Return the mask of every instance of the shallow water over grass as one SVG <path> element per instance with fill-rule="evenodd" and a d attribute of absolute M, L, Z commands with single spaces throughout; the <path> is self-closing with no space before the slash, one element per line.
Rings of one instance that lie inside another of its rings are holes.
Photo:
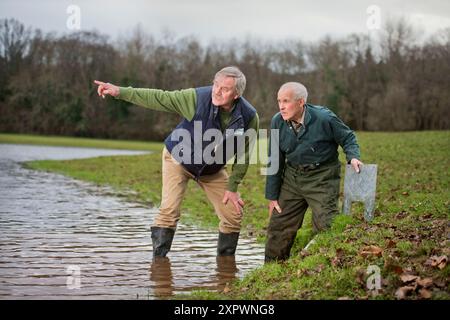
<path fill-rule="evenodd" d="M 105 155 L 140 154 L 121 150 L 109 150 L 74 148 L 0 145 L 0 299 L 153 299 L 201 288 L 220 291 L 233 277 L 239 277 L 263 263 L 263 247 L 251 238 L 240 238 L 235 262 L 228 259 L 216 261 L 216 251 L 217 233 L 206 230 L 202 230 L 189 226 L 179 225 L 168 258 L 152 263 L 150 228 L 156 210 L 149 206 L 128 202 L 110 189 L 70 179 L 60 175 L 26 169 L 19 163 L 23 161 L 46 159 L 68 159 L 92 157 Z"/>

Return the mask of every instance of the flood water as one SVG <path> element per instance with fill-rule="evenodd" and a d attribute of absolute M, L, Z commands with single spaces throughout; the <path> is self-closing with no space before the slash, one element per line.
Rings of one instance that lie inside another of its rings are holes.
<path fill-rule="evenodd" d="M 101 156 L 139 154 L 140 152 L 83 148 L 48 147 L 0 144 L 0 299 L 161 299 L 180 293 L 187 293 L 193 289 L 222 290 L 228 282 L 263 264 L 263 246 L 253 239 L 244 237 L 240 238 L 235 260 L 228 258 L 216 260 L 217 233 L 179 224 L 168 258 L 152 262 L 150 227 L 157 210 L 146 205 L 128 202 L 107 188 L 75 180 L 56 174 L 26 169 L 20 163 L 24 161 L 47 159 L 71 159 Z"/>

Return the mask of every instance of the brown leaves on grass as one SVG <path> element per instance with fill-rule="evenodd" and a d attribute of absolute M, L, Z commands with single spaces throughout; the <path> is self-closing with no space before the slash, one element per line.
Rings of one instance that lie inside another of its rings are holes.
<path fill-rule="evenodd" d="M 398 288 L 396 292 L 395 291 L 395 295 L 398 300 L 402 300 L 406 298 L 407 296 L 413 292 L 415 288 L 412 286 L 406 286 Z"/>
<path fill-rule="evenodd" d="M 409 213 L 405 211 L 402 211 L 398 213 L 395 215 L 396 220 L 397 219 L 402 219 L 409 215 Z"/>
<path fill-rule="evenodd" d="M 397 244 L 398 243 L 390 239 L 389 238 L 386 242 L 386 248 L 391 249 L 391 248 L 395 248 Z"/>
<path fill-rule="evenodd" d="M 443 256 L 431 256 L 425 263 L 426 266 L 436 267 L 440 269 L 441 270 L 445 267 L 448 261 L 448 259 L 446 255 L 441 255 Z"/>
<path fill-rule="evenodd" d="M 312 269 L 300 268 L 302 269 L 297 270 L 297 275 L 298 277 L 305 276 L 310 276 L 321 273 L 324 270 L 325 266 L 324 264 L 319 264 L 316 268 Z"/>
<path fill-rule="evenodd" d="M 416 283 L 420 286 L 424 288 L 428 288 L 432 286 L 433 286 L 433 279 L 431 278 L 426 278 L 422 279 L 421 278 L 417 279 Z"/>
<path fill-rule="evenodd" d="M 403 283 L 409 283 L 415 281 L 420 278 L 418 276 L 406 274 L 402 274 L 401 276 L 400 274 L 400 278 Z"/>
<path fill-rule="evenodd" d="M 343 265 L 344 261 L 344 250 L 340 248 L 337 248 L 336 251 L 336 256 L 331 259 L 331 263 L 334 267 L 338 267 Z"/>
<path fill-rule="evenodd" d="M 378 257 L 382 255 L 383 251 L 383 249 L 377 246 L 373 245 L 371 245 L 363 247 L 359 253 L 361 256 L 365 257 L 372 256 L 376 256 Z"/>
<path fill-rule="evenodd" d="M 423 278 L 423 279 L 418 276 L 409 274 L 403 274 L 399 276 L 404 286 L 398 288 L 395 294 L 396 298 L 400 300 L 405 299 L 406 297 L 414 292 L 417 292 L 420 298 L 425 299 L 429 299 L 433 296 L 429 289 L 434 286 L 434 282 L 432 278 Z"/>
<path fill-rule="evenodd" d="M 432 293 L 429 290 L 425 289 L 420 289 L 419 292 L 420 297 L 423 299 L 430 299 L 432 297 Z"/>
<path fill-rule="evenodd" d="M 399 275 L 403 274 L 404 272 L 403 268 L 399 265 L 399 262 L 393 259 L 392 256 L 388 256 L 390 257 L 385 258 L 384 268 L 385 270 L 393 272 Z"/>
<path fill-rule="evenodd" d="M 311 255 L 310 252 L 304 249 L 300 251 L 299 254 L 300 257 L 304 258 Z"/>

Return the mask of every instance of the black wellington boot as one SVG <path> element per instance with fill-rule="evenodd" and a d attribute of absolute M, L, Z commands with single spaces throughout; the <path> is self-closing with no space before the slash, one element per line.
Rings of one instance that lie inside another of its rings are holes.
<path fill-rule="evenodd" d="M 155 227 L 151 227 L 151 234 L 153 245 L 153 257 L 165 257 L 170 250 L 175 232 L 175 230 L 171 228 Z"/>
<path fill-rule="evenodd" d="M 230 256 L 235 255 L 235 253 L 239 237 L 239 232 L 227 233 L 225 233 L 219 232 L 219 235 L 217 249 L 217 255 L 220 256 Z"/>

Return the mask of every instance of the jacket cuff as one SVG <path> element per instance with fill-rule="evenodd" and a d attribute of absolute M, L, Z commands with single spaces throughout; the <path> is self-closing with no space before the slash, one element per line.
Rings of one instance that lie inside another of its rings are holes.
<path fill-rule="evenodd" d="M 267 192 L 266 191 L 265 198 L 268 200 L 278 200 L 279 196 L 279 193 Z"/>
<path fill-rule="evenodd" d="M 116 97 L 114 98 L 119 99 L 127 99 L 129 96 L 132 89 L 132 87 L 119 87 L 119 95 Z"/>
<path fill-rule="evenodd" d="M 237 192 L 239 184 L 239 182 L 234 181 L 230 179 L 228 182 L 228 185 L 227 190 L 233 192 Z"/>

